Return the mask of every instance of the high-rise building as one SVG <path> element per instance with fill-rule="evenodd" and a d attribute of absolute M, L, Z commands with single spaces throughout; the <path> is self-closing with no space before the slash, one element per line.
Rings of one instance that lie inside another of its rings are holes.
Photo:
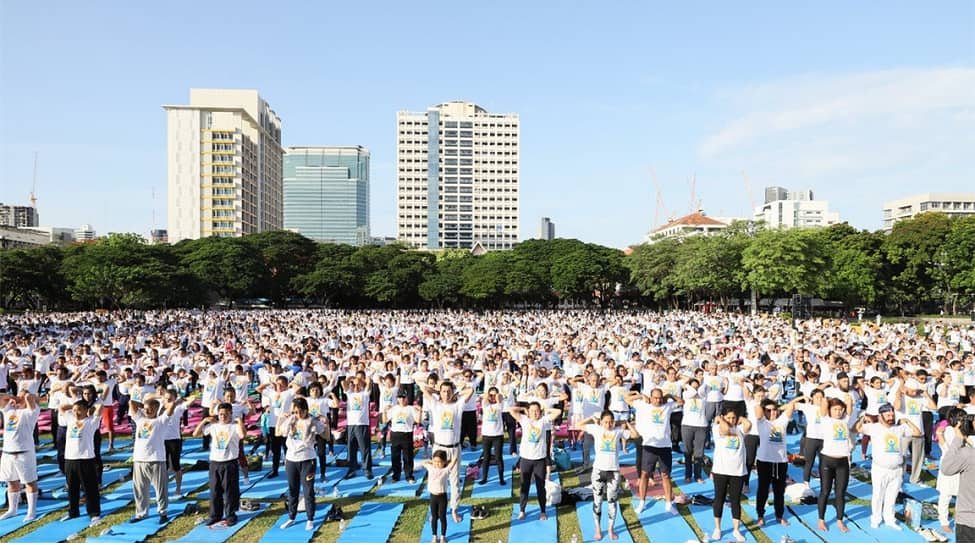
<path fill-rule="evenodd" d="M 150 242 L 153 244 L 164 244 L 168 243 L 168 231 L 165 229 L 154 229 L 150 231 Z"/>
<path fill-rule="evenodd" d="M 238 236 L 283 228 L 283 149 L 281 145 L 281 120 L 256 90 L 190 89 L 190 105 L 164 105 L 168 120 L 168 235 L 170 243 L 210 236 Z"/>
<path fill-rule="evenodd" d="M 474 103 L 455 101 L 433 106 L 425 112 L 397 112 L 397 239 L 417 248 L 473 248 L 476 242 L 486 250 L 511 249 L 518 241 L 519 211 L 520 122 L 517 114 L 490 113 Z"/>
<path fill-rule="evenodd" d="M 360 246 L 370 243 L 369 212 L 369 151 L 361 146 L 339 147 L 288 147 L 284 159 L 284 227 L 314 240 L 343 243 Z"/>
<path fill-rule="evenodd" d="M 555 237 L 555 223 L 551 221 L 550 217 L 542 217 L 540 222 L 539 239 L 546 240 L 553 240 Z"/>
<path fill-rule="evenodd" d="M 768 187 L 765 191 L 766 200 L 764 204 L 755 208 L 753 220 L 763 221 L 767 228 L 803 228 L 827 226 L 839 223 L 839 213 L 829 212 L 829 202 L 822 200 L 815 200 L 812 190 L 791 191 L 776 187 Z"/>
<path fill-rule="evenodd" d="M 84 224 L 79 228 L 75 230 L 74 235 L 75 240 L 79 242 L 86 242 L 93 241 L 97 238 L 96 236 L 96 232 L 93 227 L 89 224 Z"/>
<path fill-rule="evenodd" d="M 0 226 L 5 226 L 21 228 L 36 227 L 39 225 L 39 217 L 36 208 L 29 206 L 7 205 L 0 203 Z"/>
<path fill-rule="evenodd" d="M 963 192 L 959 193 L 926 193 L 891 201 L 885 202 L 883 206 L 883 229 L 890 230 L 897 221 L 912 218 L 920 213 L 929 212 L 939 212 L 952 216 L 960 216 L 975 215 L 975 192 Z"/>

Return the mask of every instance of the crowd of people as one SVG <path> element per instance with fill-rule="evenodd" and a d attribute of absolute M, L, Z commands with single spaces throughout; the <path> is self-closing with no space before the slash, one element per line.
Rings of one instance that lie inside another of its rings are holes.
<path fill-rule="evenodd" d="M 731 504 L 732 538 L 742 542 L 741 501 L 746 493 L 756 494 L 757 524 L 791 524 L 784 505 L 789 465 L 796 455 L 804 460 L 801 484 L 818 489 L 818 530 L 828 531 L 827 510 L 831 495 L 838 529 L 845 532 L 845 494 L 856 448 L 869 462 L 872 487 L 870 525 L 901 529 L 893 510 L 905 477 L 919 485 L 937 443 L 942 458 L 936 470 L 940 529 L 970 542 L 975 530 L 975 497 L 959 485 L 960 474 L 975 469 L 971 417 L 975 412 L 975 325 L 854 324 L 828 320 L 795 321 L 732 314 L 560 311 L 467 312 L 290 310 L 286 311 L 171 311 L 0 316 L 0 411 L 4 420 L 0 479 L 8 483 L 7 510 L 0 519 L 17 516 L 23 487 L 28 507 L 24 523 L 37 518 L 37 425 L 41 410 L 50 411 L 59 467 L 67 482 L 70 518 L 79 516 L 81 490 L 94 524 L 100 518 L 101 442 L 115 447 L 117 428 L 127 421 L 132 426 L 135 520 L 148 517 L 151 495 L 162 523 L 167 520 L 169 476 L 181 494 L 181 455 L 191 406 L 202 407 L 202 418 L 191 432 L 209 450 L 210 524 L 235 525 L 242 483 L 250 484 L 246 455 L 249 416 L 258 415 L 251 453 L 263 448 L 272 465 L 267 479 L 278 478 L 283 452 L 289 526 L 295 523 L 302 497 L 310 530 L 315 516 L 315 482 L 325 479 L 325 465 L 340 440 L 348 446 L 347 477 L 374 478 L 374 456 L 391 456 L 391 480 L 416 483 L 418 466 L 426 468 L 435 541 L 445 542 L 448 512 L 459 523 L 461 450 L 482 448 L 479 486 L 485 485 L 492 465 L 502 486 L 510 475 L 503 454 L 518 455 L 520 517 L 524 518 L 533 482 L 542 520 L 546 520 L 546 485 L 558 439 L 582 451 L 582 469 L 591 482 L 596 539 L 602 539 L 601 513 L 606 503 L 611 539 L 621 491 L 620 455 L 635 448 L 639 473 L 634 510 L 643 512 L 651 482 L 661 482 L 666 512 L 674 514 L 674 455 L 682 456 L 684 482 L 714 482 L 712 539 L 721 540 L 724 505 Z M 766 501 L 771 493 L 774 519 L 765 519 Z M 756 472 L 758 490 L 748 490 L 752 471 Z M 787 438 L 802 432 L 798 449 Z M 948 514 L 957 495 L 954 526 Z"/>

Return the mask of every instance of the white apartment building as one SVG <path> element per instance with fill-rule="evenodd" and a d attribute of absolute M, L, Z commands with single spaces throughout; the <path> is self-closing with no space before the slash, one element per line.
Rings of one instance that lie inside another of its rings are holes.
<path fill-rule="evenodd" d="M 884 230 L 890 230 L 897 221 L 912 218 L 921 213 L 928 212 L 939 212 L 952 216 L 965 216 L 975 214 L 975 192 L 945 192 L 943 193 L 925 193 L 891 201 L 885 202 L 883 206 L 883 226 Z"/>
<path fill-rule="evenodd" d="M 729 223 L 707 216 L 701 209 L 682 217 L 670 220 L 665 224 L 650 231 L 645 238 L 646 243 L 652 244 L 661 240 L 673 238 L 683 238 L 689 236 L 711 236 L 727 228 Z"/>
<path fill-rule="evenodd" d="M 763 205 L 756 207 L 753 218 L 756 221 L 764 221 L 766 228 L 800 228 L 823 227 L 839 223 L 839 214 L 835 212 L 830 212 L 828 200 L 815 200 L 812 190 L 790 191 L 776 187 L 765 188 L 766 200 Z"/>
<path fill-rule="evenodd" d="M 190 89 L 190 105 L 166 105 L 168 129 L 167 151 L 168 165 L 168 238 L 170 243 L 210 236 L 238 236 L 283 228 L 283 149 L 281 145 L 281 120 L 256 90 Z"/>
<path fill-rule="evenodd" d="M 474 103 L 455 101 L 433 106 L 425 112 L 397 112 L 397 239 L 417 248 L 435 249 L 448 248 L 472 248 L 477 244 L 488 250 L 510 249 L 518 242 L 519 220 L 520 121 L 517 114 L 491 114 Z"/>

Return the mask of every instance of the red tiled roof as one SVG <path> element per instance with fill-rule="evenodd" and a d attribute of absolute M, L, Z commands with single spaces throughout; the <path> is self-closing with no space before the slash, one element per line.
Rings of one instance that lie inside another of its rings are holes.
<path fill-rule="evenodd" d="M 654 230 L 653 232 L 657 232 L 665 230 L 678 225 L 695 226 L 724 226 L 727 224 L 709 217 L 700 212 L 694 212 L 683 217 L 673 220 L 666 224 Z"/>

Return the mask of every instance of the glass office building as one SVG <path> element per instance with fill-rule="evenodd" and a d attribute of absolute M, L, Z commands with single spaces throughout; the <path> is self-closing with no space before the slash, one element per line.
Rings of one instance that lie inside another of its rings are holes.
<path fill-rule="evenodd" d="M 370 243 L 369 216 L 369 151 L 362 146 L 342 146 L 338 147 L 291 147 L 286 150 L 284 161 L 284 227 L 317 241 L 342 243 L 359 246 Z"/>

